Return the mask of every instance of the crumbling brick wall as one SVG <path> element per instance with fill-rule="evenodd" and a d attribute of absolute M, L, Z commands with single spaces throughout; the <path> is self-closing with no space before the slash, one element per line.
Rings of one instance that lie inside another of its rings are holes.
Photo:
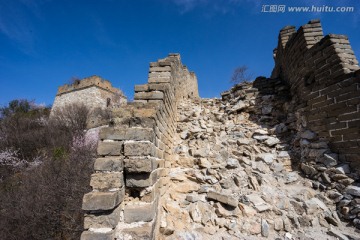
<path fill-rule="evenodd" d="M 95 172 L 91 177 L 90 184 L 94 190 L 84 195 L 82 208 L 86 211 L 82 239 L 123 239 L 131 236 L 135 239 L 152 239 L 157 221 L 157 209 L 159 198 L 165 190 L 162 177 L 167 174 L 167 170 L 171 165 L 171 159 L 174 135 L 176 134 L 176 112 L 178 100 L 185 98 L 198 99 L 196 76 L 188 71 L 186 67 L 182 65 L 179 54 L 171 54 L 166 58 L 150 64 L 149 76 L 147 84 L 135 86 L 135 101 L 112 111 L 113 118 L 110 126 L 100 130 L 100 141 L 98 147 L 98 157 L 95 162 L 94 168 Z"/>
<path fill-rule="evenodd" d="M 317 133 L 319 137 L 327 141 L 332 151 L 338 153 L 340 160 L 349 162 L 354 166 L 360 166 L 360 83 L 360 73 L 358 63 L 347 37 L 343 35 L 339 35 L 331 34 L 324 37 L 321 25 L 320 20 L 313 20 L 301 27 L 296 32 L 295 27 L 290 26 L 283 28 L 280 32 L 278 46 L 274 51 L 275 66 L 272 75 L 272 79 L 279 78 L 285 82 L 290 88 L 292 97 L 297 99 L 298 107 L 306 118 L 306 127 L 311 130 Z"/>

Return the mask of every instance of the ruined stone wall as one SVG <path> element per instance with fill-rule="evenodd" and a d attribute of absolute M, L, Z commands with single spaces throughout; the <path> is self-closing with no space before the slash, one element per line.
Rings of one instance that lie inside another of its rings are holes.
<path fill-rule="evenodd" d="M 360 90 L 359 86 L 360 78 L 360 73 L 358 63 L 346 36 L 331 34 L 324 37 L 320 21 L 314 19 L 295 32 L 295 27 L 285 27 L 280 31 L 278 47 L 274 51 L 275 66 L 272 75 L 272 79 L 279 78 L 285 82 L 290 88 L 291 94 L 297 101 L 297 108 L 304 117 L 305 126 L 316 133 L 321 138 L 328 142 L 332 151 L 338 153 L 340 160 L 351 162 L 353 166 L 360 166 L 360 147 Z"/>
<path fill-rule="evenodd" d="M 74 81 L 74 83 L 69 85 L 67 84 L 59 87 L 52 107 L 51 116 L 52 116 L 58 111 L 60 111 L 67 106 L 73 104 L 82 104 L 88 107 L 91 113 L 89 117 L 88 128 L 95 127 L 101 125 L 102 122 L 97 115 L 98 115 L 98 110 L 103 110 L 122 105 L 126 102 L 126 98 L 123 93 L 119 89 L 112 87 L 110 82 L 101 78 L 97 76 L 93 76 L 83 79 Z"/>
<path fill-rule="evenodd" d="M 101 129 L 98 150 L 98 157 L 95 162 L 94 168 L 95 172 L 91 177 L 91 184 L 93 191 L 84 195 L 82 208 L 86 211 L 82 239 L 131 239 L 150 239 L 154 238 L 158 215 L 157 210 L 160 196 L 164 193 L 166 184 L 162 182 L 167 173 L 167 169 L 171 166 L 173 139 L 176 132 L 176 117 L 177 101 L 182 98 L 198 98 L 196 78 L 194 74 L 189 72 L 181 63 L 179 54 L 171 54 L 166 58 L 150 64 L 149 76 L 147 84 L 135 86 L 134 101 L 120 108 L 113 110 L 111 126 Z"/>

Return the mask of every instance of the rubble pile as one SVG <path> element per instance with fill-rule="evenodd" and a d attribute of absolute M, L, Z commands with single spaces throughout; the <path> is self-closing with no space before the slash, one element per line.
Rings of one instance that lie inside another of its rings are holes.
<path fill-rule="evenodd" d="M 350 167 L 331 152 L 326 142 L 314 133 L 306 129 L 306 123 L 300 116 L 301 106 L 296 105 L 296 99 L 288 99 L 286 87 L 278 81 L 273 80 L 271 89 L 255 88 L 253 83 L 244 83 L 236 85 L 229 91 L 222 94 L 222 99 L 183 100 L 178 106 L 178 119 L 173 161 L 167 177 L 168 189 L 162 199 L 159 220 L 161 239 L 257 239 L 262 238 L 277 239 L 359 239 L 359 231 L 350 224 L 359 228 L 360 216 L 360 187 L 356 185 L 358 175 L 351 171 Z"/>

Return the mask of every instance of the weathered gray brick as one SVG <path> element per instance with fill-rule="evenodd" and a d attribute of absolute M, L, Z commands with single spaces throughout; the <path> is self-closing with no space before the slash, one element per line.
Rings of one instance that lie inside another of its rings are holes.
<path fill-rule="evenodd" d="M 126 181 L 126 186 L 129 187 L 145 187 L 152 186 L 156 181 L 158 176 L 158 172 L 156 170 L 150 173 L 131 173 L 127 174 Z"/>
<path fill-rule="evenodd" d="M 121 188 L 124 184 L 123 173 L 121 172 L 112 172 L 108 173 L 95 173 L 91 175 L 91 176 L 90 186 L 94 187 L 92 189 L 103 190 L 115 188 Z"/>
<path fill-rule="evenodd" d="M 81 240 L 113 240 L 114 238 L 114 231 L 110 231 L 105 233 L 101 232 L 85 231 L 84 231 L 81 236 Z"/>
<path fill-rule="evenodd" d="M 100 130 L 100 139 L 123 140 L 146 141 L 153 141 L 154 137 L 154 131 L 150 128 L 117 128 L 107 127 L 109 128 L 104 128 Z"/>
<path fill-rule="evenodd" d="M 115 228 L 117 224 L 118 224 L 120 220 L 120 217 L 121 207 L 119 206 L 112 211 L 104 213 L 98 214 L 85 214 L 84 221 L 84 229 L 95 228 Z"/>
<path fill-rule="evenodd" d="M 112 142 L 99 142 L 97 150 L 98 155 L 103 156 L 114 156 L 121 155 L 123 146 L 123 142 L 119 141 L 116 141 Z"/>
<path fill-rule="evenodd" d="M 137 100 L 143 100 L 141 99 L 150 100 L 162 100 L 164 97 L 164 93 L 160 91 L 154 91 L 150 92 L 136 92 L 134 96 L 134 99 Z"/>
<path fill-rule="evenodd" d="M 126 141 L 124 145 L 124 155 L 129 156 L 154 156 L 155 152 L 155 147 L 153 143 L 148 141 Z"/>
<path fill-rule="evenodd" d="M 169 72 L 171 71 L 171 67 L 169 66 L 165 66 L 163 67 L 150 67 L 149 72 Z"/>
<path fill-rule="evenodd" d="M 126 172 L 132 173 L 136 172 L 140 173 L 141 172 L 147 172 L 147 173 L 151 172 L 156 169 L 157 165 L 157 163 L 156 158 L 152 157 L 129 157 L 129 159 L 125 159 L 125 166 Z"/>
<path fill-rule="evenodd" d="M 124 211 L 124 220 L 126 223 L 139 222 L 148 222 L 152 221 L 155 215 L 156 210 L 155 205 L 154 203 L 143 203 L 141 204 L 130 204 L 125 206 Z"/>
<path fill-rule="evenodd" d="M 114 157 L 109 157 L 97 158 L 95 161 L 94 166 L 94 170 L 97 171 L 122 171 L 123 169 L 123 156 L 118 156 Z"/>
<path fill-rule="evenodd" d="M 233 207 L 237 207 L 238 203 L 238 200 L 231 196 L 217 192 L 211 191 L 210 190 L 207 194 L 207 197 L 210 199 L 212 199 L 228 205 Z"/>
<path fill-rule="evenodd" d="M 124 195 L 124 189 L 121 190 L 109 192 L 90 192 L 84 195 L 83 199 L 82 208 L 83 210 L 92 211 L 98 211 L 111 210 L 115 208 L 123 199 Z"/>
<path fill-rule="evenodd" d="M 148 84 L 145 84 L 141 85 L 135 85 L 135 92 L 143 92 L 148 91 L 149 87 L 148 89 Z"/>

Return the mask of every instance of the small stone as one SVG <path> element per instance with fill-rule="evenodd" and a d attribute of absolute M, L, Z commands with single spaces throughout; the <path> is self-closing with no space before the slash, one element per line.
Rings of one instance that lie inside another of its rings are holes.
<path fill-rule="evenodd" d="M 215 212 L 216 213 L 218 217 L 224 217 L 237 216 L 241 213 L 240 212 L 239 208 L 235 208 L 228 205 L 217 202 L 217 203 L 214 204 Z"/>
<path fill-rule="evenodd" d="M 333 183 L 332 182 L 330 178 L 327 173 L 323 172 L 321 175 L 322 180 L 326 183 L 329 184 Z"/>
<path fill-rule="evenodd" d="M 200 199 L 198 195 L 190 194 L 191 195 L 187 195 L 185 199 L 188 201 L 193 203 L 199 201 Z"/>
<path fill-rule="evenodd" d="M 251 235 L 255 235 L 256 233 L 256 235 L 261 233 L 261 224 L 258 222 L 254 222 L 256 221 L 252 222 L 251 221 L 249 231 Z"/>
<path fill-rule="evenodd" d="M 255 194 L 246 195 L 246 199 L 251 202 L 254 206 L 254 207 L 258 212 L 262 212 L 271 209 L 271 206 L 264 201 L 260 196 L 254 193 Z"/>
<path fill-rule="evenodd" d="M 316 138 L 316 133 L 313 132 L 309 130 L 304 131 L 306 132 L 301 133 L 301 138 L 306 139 L 312 140 L 312 139 Z"/>
<path fill-rule="evenodd" d="M 302 146 L 306 146 L 311 144 L 310 143 L 309 141 L 305 139 L 301 139 L 300 141 L 300 145 Z"/>
<path fill-rule="evenodd" d="M 206 193 L 210 191 L 210 190 L 214 190 L 213 187 L 206 185 L 201 185 L 198 191 L 199 194 Z"/>
<path fill-rule="evenodd" d="M 267 146 L 271 147 L 279 143 L 280 141 L 278 138 L 274 137 L 268 137 L 264 142 Z"/>
<path fill-rule="evenodd" d="M 193 150 L 190 151 L 192 156 L 197 157 L 207 157 L 209 154 L 210 150 L 206 148 L 199 148 L 201 149 Z"/>
<path fill-rule="evenodd" d="M 334 214 L 337 214 L 335 213 L 326 213 L 327 215 L 325 216 L 325 220 L 330 224 L 334 225 L 335 226 L 340 226 L 341 223 L 339 219 L 334 216 L 338 216 Z"/>
<path fill-rule="evenodd" d="M 284 238 L 285 236 L 285 240 L 293 240 L 292 234 L 291 234 L 289 232 L 285 233 L 285 234 Z"/>
<path fill-rule="evenodd" d="M 203 168 L 210 168 L 212 164 L 206 159 L 208 158 L 200 158 L 198 161 L 198 165 Z"/>
<path fill-rule="evenodd" d="M 189 136 L 189 132 L 186 130 L 180 133 L 180 138 L 184 140 L 188 138 Z"/>
<path fill-rule="evenodd" d="M 311 145 L 311 148 L 321 149 L 322 148 L 328 148 L 328 146 L 326 142 L 315 142 L 317 143 L 313 143 L 309 144 Z"/>
<path fill-rule="evenodd" d="M 344 164 L 342 165 L 337 167 L 336 169 L 342 173 L 345 174 L 349 174 L 350 172 L 350 168 L 348 164 Z"/>
<path fill-rule="evenodd" d="M 231 169 L 238 168 L 240 165 L 238 160 L 234 158 L 230 158 L 227 160 L 227 164 L 226 167 Z"/>
<path fill-rule="evenodd" d="M 231 112 L 236 112 L 244 109 L 248 107 L 248 106 L 249 105 L 244 102 L 240 100 L 238 103 L 231 108 Z"/>
<path fill-rule="evenodd" d="M 253 190 L 258 191 L 260 190 L 260 186 L 255 176 L 249 176 L 249 181 L 251 186 Z"/>
<path fill-rule="evenodd" d="M 359 218 L 355 218 L 353 221 L 354 226 L 359 229 L 360 229 L 360 219 Z"/>
<path fill-rule="evenodd" d="M 348 186 L 345 190 L 346 193 L 354 196 L 360 197 L 360 187 L 356 186 Z"/>
<path fill-rule="evenodd" d="M 258 154 L 256 157 L 256 160 L 260 161 L 264 161 L 265 163 L 270 164 L 274 161 L 275 157 L 275 155 L 270 153 L 260 153 L 262 154 Z"/>
<path fill-rule="evenodd" d="M 283 123 L 281 123 L 275 126 L 275 131 L 277 134 L 281 134 L 288 131 L 288 130 L 287 126 Z"/>
<path fill-rule="evenodd" d="M 347 186 L 353 183 L 355 180 L 350 178 L 346 178 L 344 179 L 338 180 L 339 183 L 343 185 Z"/>
<path fill-rule="evenodd" d="M 237 140 L 237 143 L 239 146 L 244 145 L 250 145 L 254 140 L 249 139 L 245 138 L 241 138 Z"/>
<path fill-rule="evenodd" d="M 283 230 L 284 226 L 283 220 L 281 218 L 277 218 L 276 220 L 275 218 L 274 224 L 274 228 L 276 231 L 280 231 Z"/>
<path fill-rule="evenodd" d="M 257 213 L 257 211 L 253 208 L 245 204 L 239 203 L 239 207 L 242 212 L 245 216 L 250 217 L 255 216 Z"/>
<path fill-rule="evenodd" d="M 272 168 L 274 172 L 282 172 L 280 171 L 284 170 L 284 168 L 283 164 L 279 163 L 273 163 L 271 167 Z"/>
<path fill-rule="evenodd" d="M 264 219 L 262 219 L 261 222 L 261 233 L 263 237 L 268 237 L 269 235 L 269 226 L 266 220 Z"/>
<path fill-rule="evenodd" d="M 351 200 L 344 199 L 340 201 L 338 205 L 340 207 L 349 205 L 351 202 Z"/>
<path fill-rule="evenodd" d="M 290 158 L 290 156 L 288 152 L 289 151 L 280 151 L 278 155 L 278 158 Z"/>
<path fill-rule="evenodd" d="M 197 204 L 191 204 L 188 211 L 189 211 L 190 216 L 194 222 L 200 223 L 202 218 L 200 210 L 198 208 Z"/>
<path fill-rule="evenodd" d="M 267 135 L 268 133 L 269 132 L 265 129 L 257 129 L 253 132 L 261 135 Z"/>
<path fill-rule="evenodd" d="M 188 193 L 193 192 L 199 190 L 199 185 L 197 183 L 190 181 L 186 182 L 181 182 L 176 184 L 174 188 L 175 191 L 181 193 Z"/>
<path fill-rule="evenodd" d="M 263 141 L 269 138 L 269 136 L 265 135 L 253 135 L 253 138 L 260 141 Z"/>
<path fill-rule="evenodd" d="M 217 192 L 213 191 L 209 191 L 207 194 L 207 197 L 210 199 L 212 199 L 228 205 L 233 207 L 237 207 L 238 203 L 238 200 L 231 196 Z"/>
<path fill-rule="evenodd" d="M 299 176 L 297 172 L 291 172 L 287 174 L 286 175 L 285 179 L 285 183 L 288 183 L 286 184 L 294 182 L 298 180 Z"/>
<path fill-rule="evenodd" d="M 301 168 L 306 175 L 312 176 L 316 174 L 317 174 L 317 170 L 314 167 L 307 165 L 303 163 L 301 164 Z"/>
<path fill-rule="evenodd" d="M 267 115 L 265 114 L 270 114 L 272 111 L 273 107 L 269 105 L 264 105 L 262 108 L 262 114 Z"/>
<path fill-rule="evenodd" d="M 293 200 L 290 200 L 290 202 L 292 205 L 294 209 L 297 214 L 302 215 L 305 211 L 303 203 Z"/>
<path fill-rule="evenodd" d="M 319 220 L 318 217 L 314 217 L 311 221 L 311 225 L 312 227 L 316 227 L 320 226 Z"/>
<path fill-rule="evenodd" d="M 337 164 L 338 159 L 338 155 L 334 153 L 330 154 L 326 154 L 325 152 L 324 157 L 324 164 L 328 167 L 336 166 Z"/>
<path fill-rule="evenodd" d="M 285 231 L 290 232 L 292 230 L 291 225 L 292 227 L 290 220 L 286 217 L 283 218 L 284 227 Z M 293 237 L 289 238 L 289 239 L 293 239 L 291 238 Z M 290 235 L 291 237 L 291 234 Z"/>
<path fill-rule="evenodd" d="M 343 234 L 337 230 L 332 228 L 330 228 L 330 229 L 327 233 L 331 236 L 333 236 L 340 240 L 348 240 L 350 239 Z"/>
<path fill-rule="evenodd" d="M 328 193 L 329 198 L 334 199 L 335 199 L 339 197 L 343 195 L 342 194 L 334 190 L 329 190 Z"/>

